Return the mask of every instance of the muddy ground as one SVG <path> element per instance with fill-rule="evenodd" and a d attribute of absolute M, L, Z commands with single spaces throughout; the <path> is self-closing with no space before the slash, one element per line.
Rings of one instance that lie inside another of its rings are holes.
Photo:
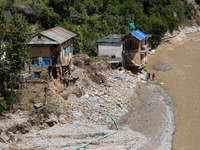
<path fill-rule="evenodd" d="M 175 150 L 199 150 L 200 146 L 200 112 L 200 66 L 200 33 L 194 33 L 192 34 L 188 34 L 186 39 L 176 43 L 177 44 L 164 45 L 160 46 L 156 51 L 155 55 L 149 57 L 149 62 L 147 68 L 151 73 L 155 72 L 157 80 L 164 83 L 163 87 L 168 91 L 175 104 L 175 110 L 176 132 L 174 137 L 173 148 Z M 156 62 L 161 61 L 171 66 L 173 68 L 168 71 L 156 71 L 152 69 L 153 64 L 158 63 Z"/>

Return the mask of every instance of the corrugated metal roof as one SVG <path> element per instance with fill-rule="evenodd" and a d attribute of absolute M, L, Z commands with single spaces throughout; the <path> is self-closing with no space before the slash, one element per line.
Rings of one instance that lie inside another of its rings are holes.
<path fill-rule="evenodd" d="M 27 44 L 61 44 L 66 41 L 77 35 L 77 34 L 74 33 L 60 27 L 54 27 L 56 28 L 49 29 L 41 32 L 34 36 L 33 37 L 40 35 L 42 35 L 52 40 L 52 42 L 40 41 L 34 42 L 36 41 L 31 41 Z"/>
<path fill-rule="evenodd" d="M 125 34 L 112 34 L 110 35 L 109 35 L 106 37 L 100 39 L 95 42 L 99 43 L 117 43 L 123 41 L 123 40 L 125 36 Z"/>
<path fill-rule="evenodd" d="M 131 32 L 131 34 L 141 41 L 143 39 L 147 37 L 148 37 L 148 36 L 139 30 L 134 30 L 136 31 Z"/>
<path fill-rule="evenodd" d="M 98 43 L 117 43 L 122 41 L 122 39 L 114 38 L 102 38 L 96 41 Z"/>

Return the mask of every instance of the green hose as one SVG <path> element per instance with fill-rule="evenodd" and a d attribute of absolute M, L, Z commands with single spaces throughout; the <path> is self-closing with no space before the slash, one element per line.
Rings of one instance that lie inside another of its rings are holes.
<path fill-rule="evenodd" d="M 117 129 L 118 130 L 112 133 L 98 138 L 91 141 L 76 148 L 75 148 L 71 150 L 76 150 L 80 148 L 84 147 L 95 141 L 102 139 L 115 134 L 117 133 L 119 129 L 117 124 L 115 120 L 113 119 L 111 115 L 107 113 L 107 114 L 114 122 L 116 126 Z"/>

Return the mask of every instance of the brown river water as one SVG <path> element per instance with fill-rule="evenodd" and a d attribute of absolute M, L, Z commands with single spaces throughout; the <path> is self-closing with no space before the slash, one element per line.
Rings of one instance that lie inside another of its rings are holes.
<path fill-rule="evenodd" d="M 156 54 L 152 55 L 148 57 L 149 63 L 147 66 L 147 70 L 151 73 L 155 73 L 157 81 L 165 83 L 162 86 L 166 89 L 169 94 L 174 102 L 175 106 L 175 113 L 174 111 L 176 126 L 176 131 L 174 136 L 173 149 L 176 150 L 200 150 L 200 33 L 195 33 L 191 34 L 188 34 L 186 39 L 182 40 L 182 41 L 175 44 L 161 45 L 156 50 Z M 164 71 L 156 71 L 152 69 L 152 65 L 159 61 L 161 61 L 171 66 L 172 68 L 171 70 L 163 72 Z"/>

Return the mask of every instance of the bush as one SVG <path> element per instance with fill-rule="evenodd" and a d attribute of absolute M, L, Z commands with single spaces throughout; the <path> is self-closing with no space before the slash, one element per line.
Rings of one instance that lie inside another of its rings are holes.
<path fill-rule="evenodd" d="M 7 105 L 6 101 L 1 93 L 0 94 L 0 112 L 1 112 L 6 109 L 8 109 L 8 103 Z"/>

